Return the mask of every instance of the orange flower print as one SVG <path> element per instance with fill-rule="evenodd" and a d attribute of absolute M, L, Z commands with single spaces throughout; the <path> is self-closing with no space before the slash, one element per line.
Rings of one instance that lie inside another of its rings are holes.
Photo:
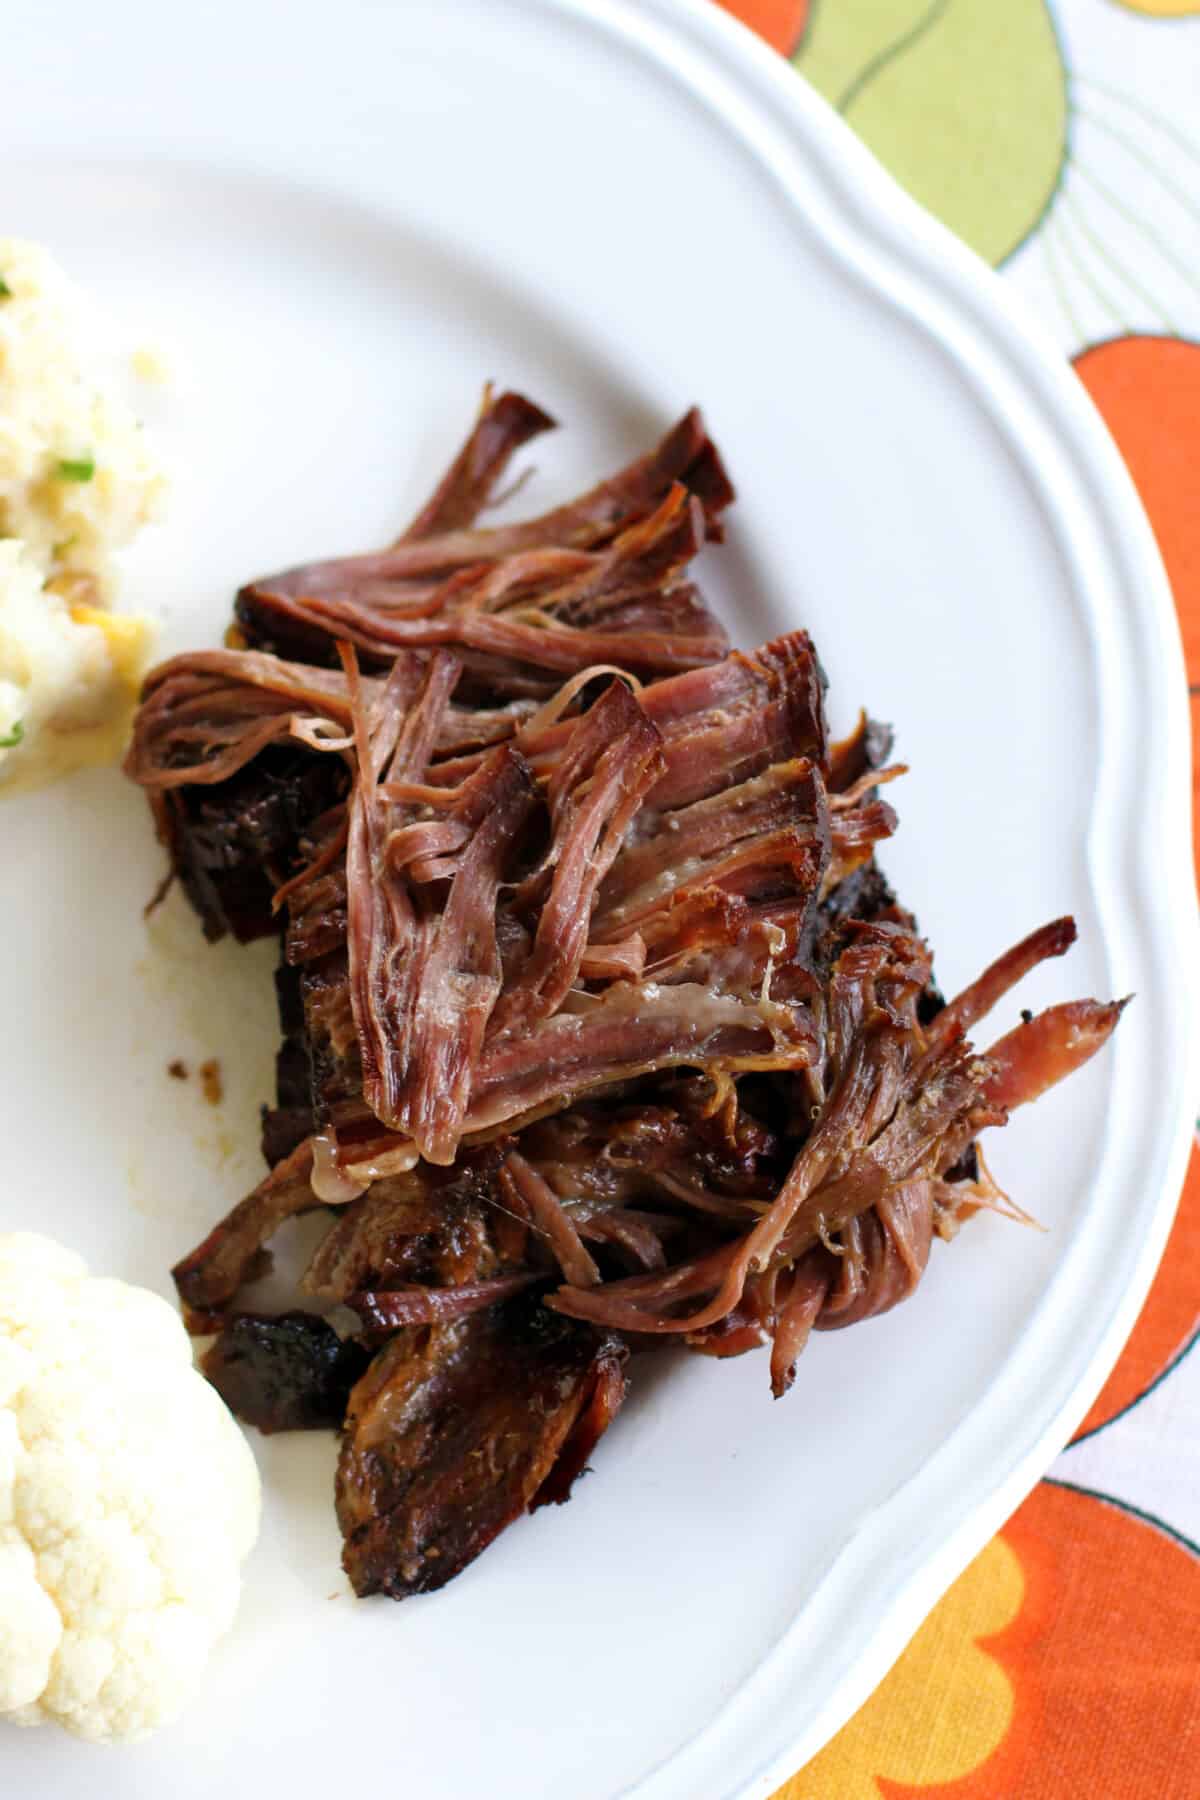
<path fill-rule="evenodd" d="M 1116 339 L 1083 351 L 1074 365 L 1114 436 L 1136 484 L 1155 531 L 1175 596 L 1192 696 L 1194 821 L 1200 821 L 1200 507 L 1196 502 L 1196 471 L 1200 463 L 1200 344 L 1170 337 L 1136 336 Z M 1197 854 L 1200 858 L 1200 830 L 1195 832 Z"/>
<path fill-rule="evenodd" d="M 1150 517 L 1171 579 L 1181 620 L 1190 681 L 1200 682 L 1200 509 L 1196 504 L 1196 471 L 1200 461 L 1200 344 L 1173 337 L 1137 336 L 1114 339 L 1087 349 L 1074 359 L 1074 366 L 1117 442 Z"/>
<path fill-rule="evenodd" d="M 769 45 L 786 55 L 791 55 L 799 43 L 804 31 L 810 7 L 810 0 L 717 0 L 721 5 L 764 39 Z"/>
<path fill-rule="evenodd" d="M 1200 1792 L 1200 1676 L 1194 1651 L 1200 1607 L 1200 1552 L 1156 1522 L 1098 1495 L 1046 1480 L 950 1590 L 873 1697 L 819 1756 L 779 1791 L 774 1800 L 1196 1800 Z"/>
<path fill-rule="evenodd" d="M 996 1755 L 969 1778 L 939 1790 L 940 1800 L 1062 1800 L 1065 1795 L 1110 1800 L 1195 1800 L 1200 1791 L 1200 1672 L 1195 1655 L 1196 1621 L 1200 1614 L 1200 1552 L 1158 1523 L 1099 1496 L 1049 1480 L 1040 1485 L 1001 1533 L 1022 1565 L 1025 1599 L 1011 1626 L 988 1646 L 1014 1682 L 1014 1724 Z M 913 1800 L 920 1791 L 882 1783 L 881 1800 Z"/>
<path fill-rule="evenodd" d="M 836 1738 L 775 1796 L 775 1800 L 879 1800 L 887 1780 L 937 1789 L 988 1762 L 1004 1740 L 1013 1718 L 1014 1698 L 1011 1678 L 984 1645 L 1013 1621 L 1021 1607 L 1025 1582 L 1019 1561 L 1007 1543 L 997 1537 L 987 1546 L 917 1633 L 881 1685 Z"/>
<path fill-rule="evenodd" d="M 1148 1389 L 1155 1385 L 1193 1344 L 1200 1329 L 1200 1149 L 1194 1147 L 1176 1219 L 1155 1282 L 1133 1332 L 1111 1376 L 1083 1422 L 1074 1441 L 1091 1434 L 1130 1408 Z"/>

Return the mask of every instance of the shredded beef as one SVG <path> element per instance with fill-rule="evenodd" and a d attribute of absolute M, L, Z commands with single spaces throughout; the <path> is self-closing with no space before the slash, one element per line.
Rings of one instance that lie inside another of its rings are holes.
<path fill-rule="evenodd" d="M 267 1175 L 174 1271 L 193 1328 L 219 1331 L 204 1368 L 239 1415 L 265 1430 L 341 1426 L 336 1502 L 354 1591 L 403 1596 L 443 1586 L 524 1510 L 565 1498 L 624 1399 L 626 1352 L 668 1344 L 720 1359 L 765 1346 L 773 1393 L 787 1393 L 809 1334 L 866 1322 L 914 1293 L 932 1250 L 981 1208 L 1024 1217 L 990 1176 L 978 1138 L 1086 1061 L 1111 1035 L 1122 1006 L 1082 1000 L 1050 1007 L 978 1051 L 971 1035 L 1024 975 L 1074 941 L 1069 918 L 1034 931 L 947 1003 L 934 980 L 931 950 L 875 860 L 898 826 L 891 730 L 868 718 L 831 745 L 824 716 L 825 677 L 809 636 L 798 629 L 748 652 L 732 651 L 696 580 L 698 553 L 721 537 L 734 490 L 694 408 L 651 450 L 571 502 L 517 523 L 480 523 L 517 451 L 554 422 L 523 395 L 488 391 L 464 446 L 395 544 L 250 581 L 237 595 L 238 646 L 176 657 L 148 675 L 126 769 L 148 791 L 162 843 L 209 936 L 280 934 L 278 1091 L 262 1122 Z M 300 1287 L 353 1326 L 344 1337 L 316 1314 L 246 1315 L 236 1309 L 285 1220 L 321 1208 L 328 1222 Z"/>

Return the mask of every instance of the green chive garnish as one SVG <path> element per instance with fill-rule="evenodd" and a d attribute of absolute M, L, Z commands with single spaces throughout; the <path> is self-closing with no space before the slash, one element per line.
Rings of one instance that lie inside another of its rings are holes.
<path fill-rule="evenodd" d="M 59 479 L 80 483 L 90 482 L 95 475 L 95 459 L 90 455 L 76 459 L 60 459 L 56 467 Z"/>
<path fill-rule="evenodd" d="M 0 749 L 9 749 L 17 746 L 23 741 L 24 733 L 23 721 L 17 720 L 8 735 L 0 737 Z"/>

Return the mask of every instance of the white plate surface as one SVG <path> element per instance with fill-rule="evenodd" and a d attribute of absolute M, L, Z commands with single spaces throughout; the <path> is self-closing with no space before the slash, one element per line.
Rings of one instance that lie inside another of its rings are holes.
<path fill-rule="evenodd" d="M 354 1603 L 339 1573 L 330 1438 L 256 1440 L 269 1500 L 238 1625 L 186 1719 L 145 1748 L 100 1755 L 47 1731 L 0 1741 L 5 1793 L 188 1800 L 269 1786 L 294 1798 L 387 1788 L 441 1800 L 470 1796 L 717 1800 L 770 1793 L 861 1701 L 943 1589 L 1045 1467 L 1099 1386 L 1149 1284 L 1181 1180 L 1195 1076 L 1187 1032 L 1195 1003 L 1184 685 L 1163 570 L 1127 479 L 1087 400 L 990 276 L 905 199 L 798 80 L 716 10 L 676 0 L 431 0 L 421 3 L 214 0 L 184 12 L 123 0 L 7 0 L 4 229 L 43 238 L 119 319 L 173 351 L 179 379 L 151 408 L 178 489 L 168 525 L 136 554 L 127 599 L 162 613 L 168 650 L 216 642 L 240 577 L 315 554 L 385 542 L 457 442 L 485 376 L 528 389 L 568 426 L 537 449 L 539 496 L 561 498 L 700 400 L 741 487 L 735 525 L 706 577 L 743 643 L 803 623 L 817 635 L 840 723 L 863 701 L 895 723 L 909 775 L 887 866 L 931 935 L 949 989 L 1037 922 L 1074 910 L 1081 945 L 1028 983 L 1027 1002 L 1137 990 L 1111 1053 L 996 1139 L 994 1166 L 1048 1235 L 983 1218 L 934 1258 L 917 1300 L 878 1323 L 814 1343 L 787 1402 L 772 1405 L 762 1358 L 648 1370 L 569 1508 L 520 1523 L 442 1595 L 400 1606 Z M 104 772 L 4 809 L 4 1228 L 38 1224 L 80 1247 L 98 1267 L 170 1293 L 166 1269 L 256 1177 L 256 1107 L 271 1081 L 270 951 L 206 947 L 181 904 L 141 921 L 160 864 L 141 797 Z M 220 1057 L 230 1098 L 218 1112 L 164 1073 L 169 1058 Z"/>

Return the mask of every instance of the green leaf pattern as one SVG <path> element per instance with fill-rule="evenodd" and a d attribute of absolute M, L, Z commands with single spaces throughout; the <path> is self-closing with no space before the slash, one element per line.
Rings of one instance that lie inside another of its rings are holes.
<path fill-rule="evenodd" d="M 1066 153 L 1068 104 L 1066 76 L 1051 16 L 1043 0 L 817 0 L 795 65 L 840 112 L 904 187 L 990 263 L 1002 263 L 1035 228 L 1053 197 Z"/>

